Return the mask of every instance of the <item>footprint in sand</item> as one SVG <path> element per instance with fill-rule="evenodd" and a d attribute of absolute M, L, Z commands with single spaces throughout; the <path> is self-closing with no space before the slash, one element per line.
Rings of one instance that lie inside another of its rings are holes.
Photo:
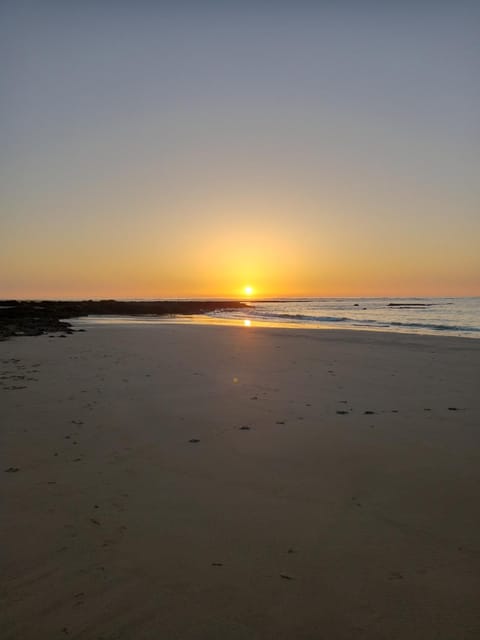
<path fill-rule="evenodd" d="M 389 576 L 389 580 L 400 580 L 404 578 L 404 577 L 401 573 L 397 572 L 390 572 Z"/>

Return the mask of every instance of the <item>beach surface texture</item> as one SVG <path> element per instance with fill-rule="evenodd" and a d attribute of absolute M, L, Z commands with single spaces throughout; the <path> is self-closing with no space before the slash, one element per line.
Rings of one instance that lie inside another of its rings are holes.
<path fill-rule="evenodd" d="M 2 524 L 0 635 L 3 640 L 79 639 L 94 640 L 471 640 L 480 638 L 480 386 L 480 340 L 347 331 L 157 324 L 153 326 L 96 326 L 66 337 L 20 337 L 0 343 L 1 520 Z"/>

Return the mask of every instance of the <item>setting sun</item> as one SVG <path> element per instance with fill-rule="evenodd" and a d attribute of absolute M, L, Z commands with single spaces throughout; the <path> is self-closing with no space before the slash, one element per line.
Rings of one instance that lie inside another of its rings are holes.
<path fill-rule="evenodd" d="M 250 285 L 244 287 L 244 291 L 245 295 L 250 296 L 252 295 L 254 291 L 252 286 L 248 286 Z"/>

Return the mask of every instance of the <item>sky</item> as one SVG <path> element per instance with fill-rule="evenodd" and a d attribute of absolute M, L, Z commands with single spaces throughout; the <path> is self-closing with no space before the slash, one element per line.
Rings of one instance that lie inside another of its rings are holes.
<path fill-rule="evenodd" d="M 350 2 L 345 1 L 235 2 L 229 0 L 84 2 L 2 1 L 0 8 L 0 239 L 0 298 L 90 298 L 237 297 L 250 285 L 257 296 L 365 296 L 480 295 L 480 3 L 458 1 Z"/>

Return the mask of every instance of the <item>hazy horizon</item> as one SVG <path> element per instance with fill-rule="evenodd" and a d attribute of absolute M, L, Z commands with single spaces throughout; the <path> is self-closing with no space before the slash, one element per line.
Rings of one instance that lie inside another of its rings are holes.
<path fill-rule="evenodd" d="M 369 296 L 260 296 L 252 297 L 239 295 L 237 296 L 200 296 L 196 297 L 192 296 L 132 298 L 84 297 L 86 298 L 67 297 L 63 298 L 46 297 L 30 298 L 0 298 L 0 302 L 6 302 L 15 300 L 19 302 L 40 302 L 44 301 L 51 302 L 85 302 L 90 300 L 94 302 L 114 300 L 121 302 L 137 302 L 186 301 L 236 301 L 253 304 L 263 302 L 269 302 L 321 300 L 329 301 L 342 300 L 443 300 L 479 299 L 480 296 Z"/>
<path fill-rule="evenodd" d="M 480 144 L 478 67 L 480 62 L 480 4 L 467 1 L 452 3 L 305 2 L 270 4 L 261 2 L 150 3 L 64 3 L 5 2 L 0 9 L 0 50 L 3 62 L 0 132 L 2 138 L 0 231 L 3 242 L 0 257 L 0 299 L 242 298 L 245 286 L 253 287 L 255 297 L 456 297 L 480 295 L 480 182 L 478 175 Z"/>

